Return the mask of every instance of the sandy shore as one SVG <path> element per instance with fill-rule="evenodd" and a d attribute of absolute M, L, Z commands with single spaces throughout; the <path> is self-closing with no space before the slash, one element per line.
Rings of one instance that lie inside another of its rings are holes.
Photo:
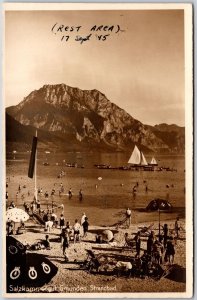
<path fill-rule="evenodd" d="M 49 233 L 51 244 L 51 250 L 40 250 L 34 252 L 45 254 L 58 268 L 58 272 L 51 281 L 40 290 L 40 292 L 85 292 L 89 293 L 98 292 L 102 292 L 107 288 L 107 292 L 185 292 L 186 283 L 181 280 L 174 280 L 163 278 L 158 281 L 148 278 L 144 279 L 136 278 L 119 277 L 108 275 L 91 274 L 84 270 L 79 269 L 79 264 L 87 258 L 85 249 L 91 249 L 99 244 L 94 243 L 95 239 L 95 234 L 89 232 L 86 238 L 82 238 L 81 242 L 75 244 L 71 243 L 68 249 L 67 254 L 69 259 L 69 263 L 66 263 L 62 254 L 62 249 L 58 241 L 58 237 L 60 233 L 60 229 L 56 228 Z M 26 225 L 26 230 L 25 234 L 14 236 L 23 243 L 33 244 L 41 239 L 44 239 L 46 234 L 43 227 L 29 220 Z M 174 263 L 186 269 L 186 260 L 185 255 L 186 249 L 185 234 L 184 225 L 185 227 L 184 219 L 181 219 L 181 225 L 183 229 L 180 235 L 180 239 L 177 241 L 175 259 Z M 119 228 L 118 232 L 115 236 L 115 240 L 118 246 L 124 246 L 124 235 L 126 231 L 130 234 L 135 233 L 139 230 L 142 224 L 132 224 L 129 229 L 123 228 Z M 174 227 L 174 220 L 165 221 L 171 229 Z M 153 226 L 153 229 L 157 234 L 158 230 L 158 224 L 156 221 Z M 97 253 L 110 253 L 110 251 L 94 250 Z M 146 250 L 146 243 L 142 241 L 141 248 Z M 99 228 L 96 226 L 90 226 L 90 231 L 92 231 Z M 142 223 L 146 226 L 150 225 L 150 223 Z"/>

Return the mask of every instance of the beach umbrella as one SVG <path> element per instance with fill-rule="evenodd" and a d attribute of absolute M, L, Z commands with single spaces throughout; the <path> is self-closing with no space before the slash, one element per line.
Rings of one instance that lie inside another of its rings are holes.
<path fill-rule="evenodd" d="M 98 180 L 101 181 L 102 179 L 102 177 L 98 177 Z"/>
<path fill-rule="evenodd" d="M 6 211 L 6 220 L 7 222 L 11 221 L 16 222 L 27 221 L 29 219 L 29 215 L 22 209 L 16 208 L 11 208 Z"/>
<path fill-rule="evenodd" d="M 172 208 L 172 206 L 170 202 L 164 199 L 161 199 L 157 198 L 153 200 L 148 204 L 148 207 L 147 205 L 146 210 L 154 211 L 161 210 L 168 210 Z"/>
<path fill-rule="evenodd" d="M 108 230 L 104 230 L 101 235 L 102 235 L 102 238 L 104 242 L 108 242 L 112 241 L 113 237 L 113 235 L 112 231 L 107 229 Z"/>
<path fill-rule="evenodd" d="M 160 212 L 162 211 L 166 211 L 171 209 L 172 207 L 171 203 L 168 201 L 164 199 L 161 199 L 157 198 L 153 200 L 147 205 L 146 210 L 151 211 L 158 211 L 159 215 L 159 237 L 160 235 Z"/>
<path fill-rule="evenodd" d="M 12 237 L 8 236 L 6 239 L 7 276 L 7 292 L 9 292 L 9 287 L 12 286 L 13 288 L 19 286 L 24 288 L 26 293 L 28 288 L 37 287 L 41 287 L 46 284 L 56 275 L 58 268 L 47 258 L 43 255 L 38 253 L 27 253 L 24 245 Z"/>

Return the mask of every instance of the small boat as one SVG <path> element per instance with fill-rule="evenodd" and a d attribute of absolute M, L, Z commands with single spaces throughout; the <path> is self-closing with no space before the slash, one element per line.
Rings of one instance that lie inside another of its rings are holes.
<path fill-rule="evenodd" d="M 49 166 L 49 163 L 47 162 L 43 162 L 44 167 L 45 166 Z"/>
<path fill-rule="evenodd" d="M 79 165 L 76 163 L 67 163 L 66 162 L 65 167 L 74 168 L 84 168 L 84 165 Z"/>
<path fill-rule="evenodd" d="M 111 169 L 112 168 L 111 165 L 101 164 L 95 164 L 96 165 L 93 165 L 99 169 Z"/>
<path fill-rule="evenodd" d="M 155 158 L 153 156 L 152 159 L 150 163 L 148 164 L 151 166 L 158 166 L 158 164 Z"/>

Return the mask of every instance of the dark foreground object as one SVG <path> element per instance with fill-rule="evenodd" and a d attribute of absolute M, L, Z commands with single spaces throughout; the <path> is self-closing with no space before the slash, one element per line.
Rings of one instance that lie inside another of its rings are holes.
<path fill-rule="evenodd" d="M 23 293 L 30 292 L 32 288 L 38 288 L 49 282 L 53 278 L 57 272 L 58 268 L 52 263 L 44 255 L 35 253 L 26 253 L 26 247 L 21 243 L 11 236 L 7 236 L 6 241 L 7 279 L 7 293 L 13 293 L 18 292 Z M 36 291 L 36 289 L 33 290 Z"/>

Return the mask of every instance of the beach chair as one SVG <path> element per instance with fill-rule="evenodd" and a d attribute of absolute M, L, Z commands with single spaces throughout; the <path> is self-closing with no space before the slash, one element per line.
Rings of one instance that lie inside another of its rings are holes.
<path fill-rule="evenodd" d="M 85 260 L 85 265 L 87 269 L 89 272 L 93 272 L 94 271 L 99 272 L 99 268 L 101 265 L 101 263 L 100 263 L 98 258 L 96 256 L 92 250 L 86 249 L 87 255 L 86 262 Z"/>
<path fill-rule="evenodd" d="M 150 226 L 146 226 L 140 227 L 142 226 L 138 227 L 139 229 L 139 231 L 141 235 L 142 237 L 143 235 L 146 236 L 150 234 L 153 228 L 154 224 L 153 222 Z"/>

